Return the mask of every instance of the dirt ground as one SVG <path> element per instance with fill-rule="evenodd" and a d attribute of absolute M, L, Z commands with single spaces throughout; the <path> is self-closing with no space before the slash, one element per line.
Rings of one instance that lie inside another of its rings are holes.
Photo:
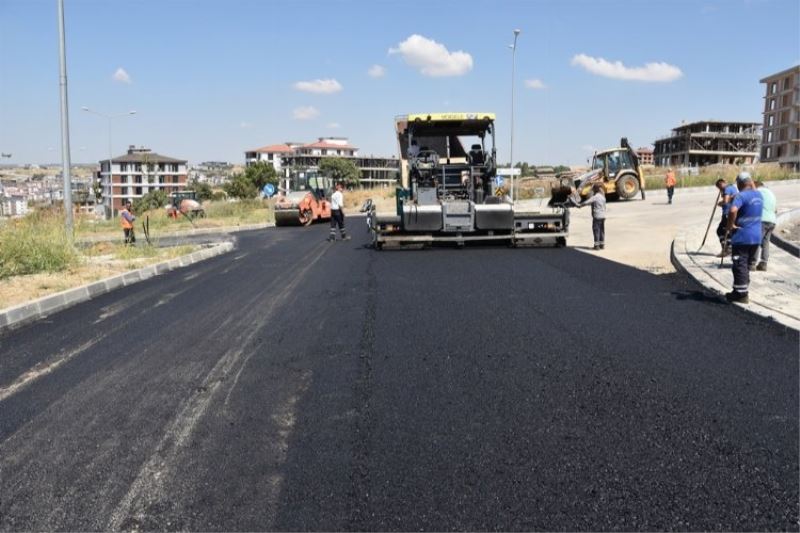
<path fill-rule="evenodd" d="M 780 233 L 780 237 L 785 240 L 797 243 L 800 243 L 800 222 L 799 222 L 787 227 L 781 228 Z"/>
<path fill-rule="evenodd" d="M 102 255 L 93 257 L 87 257 L 81 265 L 63 272 L 55 273 L 43 273 L 12 277 L 0 281 L 0 309 L 8 308 L 45 296 L 93 282 L 168 259 L 176 256 L 175 250 L 164 248 L 158 255 L 151 257 L 121 260 Z M 190 253 L 198 247 L 181 247 L 180 253 Z"/>

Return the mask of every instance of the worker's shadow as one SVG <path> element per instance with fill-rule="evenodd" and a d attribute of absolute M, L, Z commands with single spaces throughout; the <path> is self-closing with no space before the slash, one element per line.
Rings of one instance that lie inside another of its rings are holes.
<path fill-rule="evenodd" d="M 730 305 L 722 299 L 719 295 L 705 292 L 700 290 L 682 290 L 680 291 L 670 291 L 677 301 L 689 301 L 704 302 L 719 305 Z"/>

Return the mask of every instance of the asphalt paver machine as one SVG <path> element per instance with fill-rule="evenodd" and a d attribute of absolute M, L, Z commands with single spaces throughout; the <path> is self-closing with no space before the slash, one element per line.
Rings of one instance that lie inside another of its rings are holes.
<path fill-rule="evenodd" d="M 492 194 L 496 179 L 495 117 L 494 113 L 432 113 L 428 114 L 412 114 L 396 117 L 395 124 L 401 163 L 401 183 L 396 192 L 396 212 L 380 214 L 372 203 L 367 208 L 368 221 L 375 248 L 433 244 L 437 242 L 449 242 L 461 245 L 471 241 L 506 241 L 513 245 L 542 244 L 566 245 L 570 213 L 563 205 L 523 206 L 506 197 Z"/>

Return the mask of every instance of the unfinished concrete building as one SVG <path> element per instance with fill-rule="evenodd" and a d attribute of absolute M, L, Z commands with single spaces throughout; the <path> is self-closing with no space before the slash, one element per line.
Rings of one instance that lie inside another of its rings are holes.
<path fill-rule="evenodd" d="M 656 166 L 696 167 L 714 164 L 751 164 L 758 155 L 760 136 L 760 124 L 755 122 L 737 122 L 708 120 L 685 124 L 673 129 L 670 135 L 655 141 L 654 158 Z"/>
<path fill-rule="evenodd" d="M 763 135 L 761 151 L 761 162 L 777 162 L 783 167 L 787 167 L 795 171 L 800 170 L 800 65 L 766 77 L 759 82 L 765 84 Z"/>

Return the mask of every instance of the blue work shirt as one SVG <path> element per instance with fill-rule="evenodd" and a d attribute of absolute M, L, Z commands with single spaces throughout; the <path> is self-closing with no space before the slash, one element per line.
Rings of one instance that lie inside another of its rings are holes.
<path fill-rule="evenodd" d="M 739 192 L 736 186 L 731 184 L 726 186 L 722 194 L 723 200 L 725 196 L 735 196 Z M 723 204 L 722 209 L 722 214 L 725 216 L 729 215 L 731 203 L 726 203 L 728 204 Z"/>
<path fill-rule="evenodd" d="M 738 228 L 733 234 L 730 242 L 734 245 L 756 245 L 761 243 L 762 237 L 761 217 L 763 208 L 763 198 L 760 192 L 752 189 L 748 189 L 737 194 L 730 205 L 738 208 L 735 223 Z"/>

